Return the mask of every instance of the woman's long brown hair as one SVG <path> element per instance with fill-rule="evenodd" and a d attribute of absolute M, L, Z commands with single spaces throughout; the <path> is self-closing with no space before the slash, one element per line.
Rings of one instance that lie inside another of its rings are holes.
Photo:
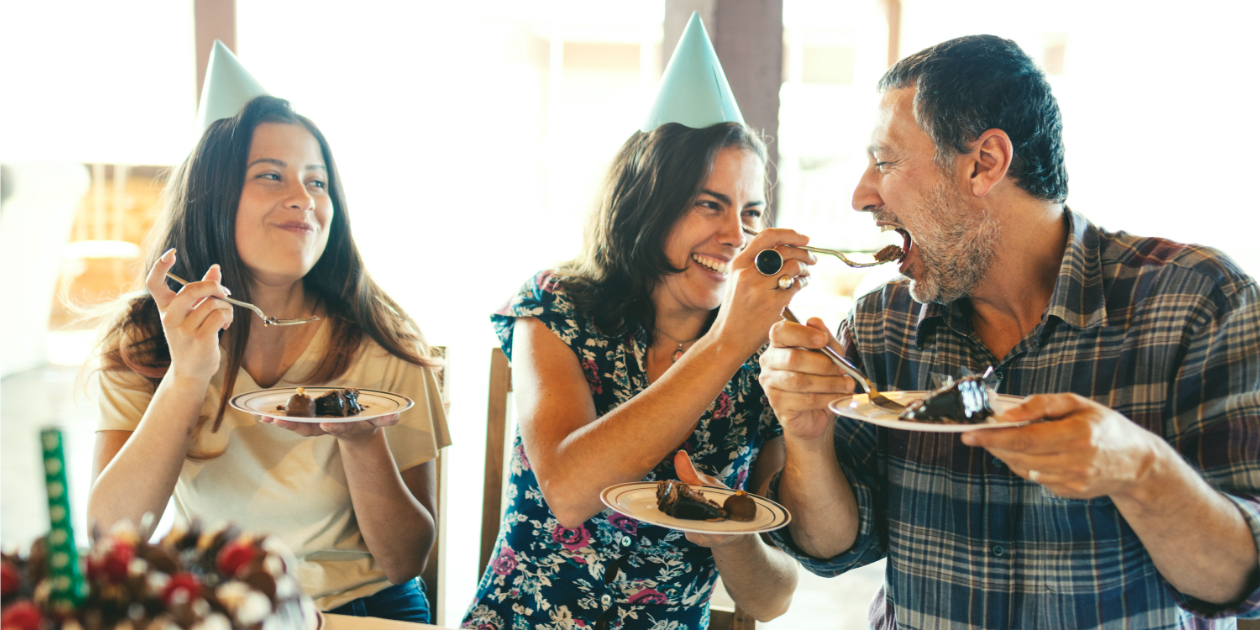
<path fill-rule="evenodd" d="M 262 95 L 250 101 L 236 117 L 216 121 L 205 132 L 190 157 L 172 173 L 163 192 L 161 218 L 147 238 L 144 273 L 153 267 L 162 253 L 171 248 L 179 250 L 173 274 L 199 280 L 214 263 L 221 265 L 222 284 L 233 289 L 233 297 L 250 303 L 253 278 L 237 253 L 235 238 L 237 211 L 245 178 L 248 156 L 255 128 L 264 122 L 303 125 L 318 141 L 328 173 L 327 191 L 334 208 L 326 249 L 303 281 L 305 290 L 321 302 L 331 328 L 331 341 L 324 355 L 310 374 L 300 376 L 303 383 L 324 383 L 345 373 L 365 334 L 395 356 L 419 366 L 436 366 L 417 324 L 370 278 L 353 238 L 346 201 L 335 162 L 325 137 L 310 120 L 295 113 L 286 100 Z M 125 296 L 113 320 L 106 327 L 101 345 L 101 369 L 133 371 L 148 378 L 155 388 L 170 367 L 171 357 L 154 300 L 147 292 Z M 221 341 L 226 369 L 219 406 L 209 430 L 219 430 L 249 339 L 249 325 L 237 325 L 224 332 Z M 201 417 L 196 428 L 199 433 L 211 418 Z M 196 460 L 219 455 L 188 453 Z"/>
<path fill-rule="evenodd" d="M 562 285 L 578 307 L 590 314 L 598 327 L 607 334 L 622 334 L 633 321 L 644 328 L 650 340 L 655 337 L 655 308 L 650 296 L 659 281 L 669 274 L 683 272 L 671 264 L 665 252 L 665 243 L 674 227 L 696 201 L 721 148 L 735 147 L 755 153 L 764 163 L 767 159 L 766 147 L 758 134 L 743 124 L 731 122 L 695 129 L 671 122 L 646 133 L 636 131 L 622 146 L 608 171 L 600 195 L 587 220 L 580 256 L 561 265 L 557 271 Z"/>

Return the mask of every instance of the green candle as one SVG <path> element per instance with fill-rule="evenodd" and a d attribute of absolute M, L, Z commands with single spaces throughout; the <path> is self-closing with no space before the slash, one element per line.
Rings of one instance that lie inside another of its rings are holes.
<path fill-rule="evenodd" d="M 47 554 L 52 590 L 49 598 L 53 608 L 57 610 L 72 610 L 78 607 L 86 597 L 88 592 L 77 553 L 70 515 L 70 510 L 62 434 L 58 428 L 48 428 L 41 431 L 41 439 L 50 521 L 50 530 L 47 540 Z"/>

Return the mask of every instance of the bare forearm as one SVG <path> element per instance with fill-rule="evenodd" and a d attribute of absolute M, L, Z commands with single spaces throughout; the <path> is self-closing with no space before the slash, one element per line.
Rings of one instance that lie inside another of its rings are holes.
<path fill-rule="evenodd" d="M 1257 561 L 1257 548 L 1251 532 L 1237 506 L 1213 488 L 1165 442 L 1155 437 L 1155 455 L 1145 479 L 1133 492 L 1111 498 L 1141 541 L 1161 573 L 1177 590 L 1201 600 L 1218 604 L 1228 604 L 1240 601 L 1256 585 L 1260 568 Z"/>
<path fill-rule="evenodd" d="M 98 453 L 96 476 L 88 499 L 88 521 L 106 532 L 115 523 L 126 519 L 137 526 L 147 512 L 159 517 L 168 504 L 188 452 L 207 390 L 207 383 L 196 381 L 184 381 L 168 375 L 159 385 L 140 423 L 119 450 L 106 454 Z"/>
<path fill-rule="evenodd" d="M 646 390 L 602 417 L 572 432 L 546 453 L 534 449 L 526 432 L 526 448 L 549 505 L 562 524 L 575 527 L 603 509 L 598 494 L 609 485 L 641 479 L 682 444 L 693 431 L 698 420 L 746 359 L 738 350 L 726 347 L 719 341 L 706 338 L 700 341 L 674 366 Z"/>
<path fill-rule="evenodd" d="M 797 573 L 796 562 L 779 549 L 764 543 L 757 535 L 749 535 L 730 545 L 713 548 L 714 559 L 727 591 L 739 606 L 759 621 L 765 622 L 782 615 L 789 606 L 797 584 Z"/>
<path fill-rule="evenodd" d="M 850 485 L 836 459 L 831 432 L 827 430 L 822 437 L 814 440 L 785 439 L 786 461 L 780 480 L 778 499 L 792 513 L 793 519 L 789 526 L 794 542 L 801 551 L 816 558 L 830 558 L 852 547 L 856 539 L 859 522 L 858 508 Z"/>
<path fill-rule="evenodd" d="M 432 514 L 407 488 L 388 448 L 383 431 L 379 430 L 361 440 L 338 440 L 356 519 L 367 546 L 388 579 L 395 584 L 404 582 L 422 573 L 433 544 L 436 529 Z"/>

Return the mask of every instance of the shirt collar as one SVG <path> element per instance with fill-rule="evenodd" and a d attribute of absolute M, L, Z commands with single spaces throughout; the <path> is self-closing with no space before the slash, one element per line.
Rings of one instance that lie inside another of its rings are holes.
<path fill-rule="evenodd" d="M 1100 252 L 1101 240 L 1097 228 L 1082 215 L 1065 207 L 1065 219 L 1068 223 L 1068 241 L 1054 291 L 1046 312 L 1047 317 L 1056 317 L 1068 324 L 1081 329 L 1105 326 L 1107 322 L 1106 303 L 1103 284 L 1102 263 Z"/>
<path fill-rule="evenodd" d="M 1074 327 L 1084 329 L 1107 325 L 1107 317 L 1100 254 L 1101 241 L 1097 228 L 1082 215 L 1065 206 L 1064 219 L 1068 224 L 1068 239 L 1053 293 L 1046 310 L 1046 318 L 1055 317 Z M 916 336 L 917 345 L 922 346 L 933 325 L 944 321 L 959 331 L 970 331 L 970 324 L 964 306 L 960 300 L 946 305 L 934 303 L 922 305 L 919 315 Z"/>

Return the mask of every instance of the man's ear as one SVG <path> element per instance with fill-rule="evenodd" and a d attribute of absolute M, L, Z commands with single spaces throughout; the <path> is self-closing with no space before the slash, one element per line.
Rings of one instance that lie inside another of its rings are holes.
<path fill-rule="evenodd" d="M 1013 146 L 1008 135 L 1000 129 L 990 129 L 982 132 L 973 145 L 973 150 L 967 157 L 971 158 L 972 171 L 969 175 L 969 183 L 972 193 L 978 197 L 986 196 L 996 185 L 1006 177 L 1013 159 Z"/>

